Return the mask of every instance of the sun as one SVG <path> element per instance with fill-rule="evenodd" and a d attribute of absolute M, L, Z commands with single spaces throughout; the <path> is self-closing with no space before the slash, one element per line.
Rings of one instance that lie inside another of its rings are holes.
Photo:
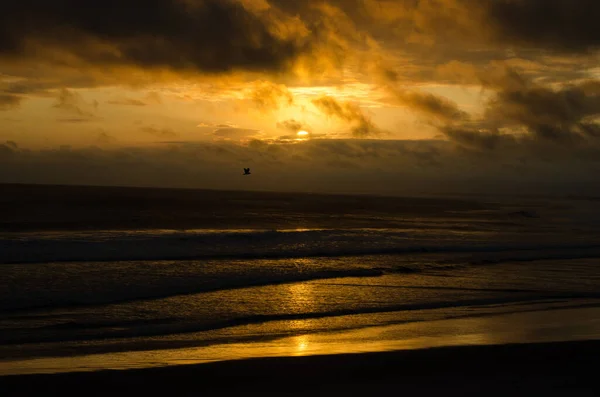
<path fill-rule="evenodd" d="M 307 131 L 301 130 L 297 132 L 297 135 L 300 136 L 306 136 L 310 134 Z"/>

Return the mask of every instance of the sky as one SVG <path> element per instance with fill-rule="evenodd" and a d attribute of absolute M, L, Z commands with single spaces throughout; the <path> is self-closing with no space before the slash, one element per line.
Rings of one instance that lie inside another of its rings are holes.
<path fill-rule="evenodd" d="M 0 0 L 0 182 L 148 186 L 386 194 L 463 193 L 597 194 L 596 176 L 600 168 L 600 31 L 595 26 L 600 17 L 600 3 L 595 0 L 88 0 L 85 5 L 75 0 Z M 251 167 L 252 177 L 241 177 L 244 167 Z"/>

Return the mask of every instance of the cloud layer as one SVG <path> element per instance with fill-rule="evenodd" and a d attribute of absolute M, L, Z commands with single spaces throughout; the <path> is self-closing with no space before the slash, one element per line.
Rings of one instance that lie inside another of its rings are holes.
<path fill-rule="evenodd" d="M 323 97 L 313 100 L 313 104 L 326 115 L 338 118 L 350 124 L 353 137 L 362 138 L 377 135 L 383 133 L 362 110 L 355 103 L 349 102 L 341 103 L 329 96 L 323 96 Z"/>
<path fill-rule="evenodd" d="M 494 152 L 483 155 L 473 151 L 464 151 L 448 142 L 440 141 L 334 140 L 316 140 L 297 143 L 272 143 L 256 140 L 244 145 L 228 142 L 193 144 L 169 144 L 154 148 L 76 149 L 66 147 L 58 149 L 33 151 L 19 148 L 14 142 L 0 143 L 0 182 L 19 182 L 191 187 L 298 191 L 302 190 L 335 192 L 393 194 L 453 193 L 547 193 L 562 194 L 566 191 L 593 194 L 600 193 L 593 182 L 600 167 L 600 146 L 568 150 L 556 147 L 546 152 L 547 158 L 536 156 L 528 149 L 523 147 L 509 156 Z M 250 166 L 253 171 L 252 181 L 241 178 L 241 169 Z"/>
<path fill-rule="evenodd" d="M 165 67 L 175 69 L 190 69 L 205 72 L 221 72 L 239 69 L 263 71 L 283 69 L 302 49 L 300 44 L 288 39 L 277 36 L 264 21 L 235 1 L 219 0 L 186 1 L 180 0 L 133 0 L 129 1 L 107 0 L 94 0 L 87 2 L 84 8 L 78 0 L 65 0 L 58 2 L 50 2 L 42 0 L 26 0 L 19 2 L 8 2 L 3 5 L 0 15 L 0 55 L 7 57 L 63 57 L 58 61 L 72 59 L 84 63 L 111 65 L 135 65 L 141 67 Z"/>

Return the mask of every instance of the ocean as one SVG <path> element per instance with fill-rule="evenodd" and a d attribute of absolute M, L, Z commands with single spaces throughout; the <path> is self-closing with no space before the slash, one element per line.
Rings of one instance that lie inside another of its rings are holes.
<path fill-rule="evenodd" d="M 147 366 L 162 352 L 172 358 L 186 350 L 185 362 L 234 359 L 255 346 L 291 338 L 361 332 L 399 324 L 405 327 L 393 337 L 397 340 L 423 337 L 415 324 L 523 313 L 539 313 L 600 307 L 600 200 L 592 197 L 393 197 L 130 188 L 1 185 L 0 208 L 0 373 L 56 372 L 65 369 L 65 358 L 80 370 L 87 370 L 73 360 L 128 353 L 124 367 L 136 367 L 135 357 L 143 357 Z M 596 327 L 572 327 L 570 338 L 597 339 L 600 319 L 593 318 Z M 508 326 L 516 331 L 538 333 L 534 338 L 543 339 L 544 326 L 531 327 L 515 321 Z M 43 359 L 43 367 L 26 366 Z M 114 361 L 104 360 L 108 367 L 119 367 Z M 469 334 L 469 329 L 443 332 Z M 307 347 L 301 341 L 296 347 L 301 351 Z"/>

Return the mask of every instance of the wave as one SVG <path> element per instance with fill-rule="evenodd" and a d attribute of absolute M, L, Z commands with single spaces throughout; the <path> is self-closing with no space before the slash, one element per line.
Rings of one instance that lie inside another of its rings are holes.
<path fill-rule="evenodd" d="M 472 307 L 492 307 L 502 305 L 524 304 L 537 303 L 580 298 L 599 298 L 598 294 L 563 294 L 552 296 L 544 296 L 489 298 L 391 305 L 375 307 L 361 307 L 318 312 L 251 315 L 211 322 L 184 322 L 185 319 L 171 318 L 133 321 L 80 323 L 74 321 L 59 325 L 52 325 L 45 328 L 51 331 L 61 328 L 67 331 L 74 331 L 78 333 L 38 333 L 34 335 L 27 333 L 11 332 L 0 340 L 5 345 L 78 341 L 84 341 L 160 336 L 212 331 L 241 326 L 279 321 L 310 320 L 357 315 L 400 312 L 440 309 Z"/>
<path fill-rule="evenodd" d="M 452 277 L 454 270 L 472 266 L 484 266 L 507 262 L 564 259 L 600 258 L 600 244 L 586 244 L 518 242 L 491 243 L 487 240 L 468 239 L 451 243 L 435 236 L 420 239 L 420 245 L 406 238 L 406 230 L 321 230 L 298 231 L 178 231 L 77 233 L 14 236 L 10 239 L 0 240 L 0 258 L 8 262 L 1 266 L 0 296 L 6 296 L 0 302 L 0 312 L 15 316 L 40 315 L 45 310 L 125 303 L 220 291 L 308 281 L 360 277 L 378 277 L 388 274 L 411 274 L 423 272 Z M 229 245 L 233 241 L 261 241 L 261 246 L 247 244 Z M 192 251 L 166 261 L 167 253 Z M 54 259 L 45 263 L 38 261 L 42 257 Z M 422 253 L 443 254 L 426 257 Z M 81 261 L 72 260 L 81 254 Z"/>
<path fill-rule="evenodd" d="M 140 285 L 135 291 L 131 292 L 120 289 L 113 291 L 105 291 L 105 294 L 97 295 L 78 296 L 74 300 L 73 296 L 62 298 L 56 296 L 44 299 L 43 303 L 37 302 L 27 302 L 26 296 L 3 303 L 0 309 L 0 313 L 36 312 L 40 310 L 55 309 L 63 309 L 114 304 L 128 303 L 140 301 L 164 299 L 175 296 L 180 296 L 219 291 L 300 282 L 343 278 L 378 277 L 384 275 L 385 269 L 379 268 L 353 268 L 355 269 L 325 270 L 317 270 L 303 273 L 291 272 L 281 274 L 275 271 L 270 274 L 256 275 L 249 276 L 242 274 L 211 280 L 193 285 L 177 285 L 165 286 L 159 290 L 146 294 L 137 290 L 144 288 Z M 413 272 L 417 270 L 409 270 Z"/>
<path fill-rule="evenodd" d="M 285 230 L 263 231 L 258 230 L 198 231 L 153 231 L 119 232 L 115 231 L 80 233 L 31 233 L 5 235 L 0 241 L 0 264 L 16 264 L 62 262 L 85 262 L 220 259 L 254 259 L 265 258 L 276 259 L 310 257 L 340 257 L 391 254 L 424 253 L 473 253 L 546 250 L 600 250 L 600 245 L 592 239 L 588 242 L 566 242 L 562 239 L 543 236 L 541 244 L 534 241 L 522 241 L 522 235 L 504 236 L 501 241 L 496 233 L 493 241 L 487 233 L 471 233 L 428 230 L 400 229 L 314 229 L 310 230 Z"/>
<path fill-rule="evenodd" d="M 10 272 L 3 272 L 7 280 L 17 273 L 24 282 L 32 276 L 42 285 L 55 284 L 52 291 L 45 286 L 38 291 L 24 290 L 23 295 L 13 289 L 11 299 L 5 299 L 0 305 L 0 313 L 7 313 L 12 317 L 33 315 L 38 316 L 45 310 L 97 306 L 166 299 L 172 297 L 310 281 L 352 278 L 374 278 L 386 275 L 407 275 L 423 273 L 451 276 L 455 270 L 473 266 L 487 266 L 510 262 L 522 262 L 544 260 L 593 258 L 600 257 L 600 249 L 594 248 L 583 249 L 575 248 L 570 250 L 563 248 L 554 252 L 544 251 L 535 246 L 520 252 L 483 249 L 485 259 L 476 259 L 475 250 L 471 247 L 455 248 L 450 252 L 469 252 L 467 256 L 462 258 L 431 260 L 396 260 L 389 256 L 356 257 L 352 259 L 326 258 L 273 261 L 269 260 L 225 262 L 221 261 L 192 261 L 112 262 L 102 263 L 88 262 L 69 265 L 59 263 L 40 266 L 21 265 L 5 265 L 5 271 L 10 266 Z M 86 284 L 81 288 L 78 276 L 62 285 L 58 284 L 56 273 L 86 274 Z M 501 292 L 535 292 L 505 289 Z M 122 288 L 122 280 L 126 280 L 130 288 Z M 106 278 L 108 274 L 115 274 L 113 281 Z M 23 284 L 13 277 L 18 284 Z M 493 252 L 494 258 L 489 256 Z"/>

